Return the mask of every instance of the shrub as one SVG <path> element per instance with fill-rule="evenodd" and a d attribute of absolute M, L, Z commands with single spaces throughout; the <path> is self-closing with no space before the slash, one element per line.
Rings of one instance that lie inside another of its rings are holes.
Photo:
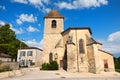
<path fill-rule="evenodd" d="M 6 65 L 1 67 L 0 68 L 0 72 L 10 71 L 13 70 L 9 67 L 11 66 Z"/>
<path fill-rule="evenodd" d="M 58 65 L 56 61 L 52 61 L 49 63 L 43 63 L 42 66 L 41 70 L 58 70 Z"/>
<path fill-rule="evenodd" d="M 49 70 L 58 70 L 58 65 L 56 61 L 51 61 L 49 65 Z"/>
<path fill-rule="evenodd" d="M 49 64 L 47 63 L 43 63 L 42 66 L 41 70 L 48 70 Z"/>

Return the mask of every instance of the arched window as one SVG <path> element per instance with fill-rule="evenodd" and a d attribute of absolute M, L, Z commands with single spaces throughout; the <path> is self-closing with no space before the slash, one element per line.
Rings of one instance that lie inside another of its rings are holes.
<path fill-rule="evenodd" d="M 53 54 L 51 52 L 49 55 L 49 62 L 53 61 Z"/>
<path fill-rule="evenodd" d="M 84 53 L 85 52 L 84 49 L 84 41 L 85 40 L 81 39 L 79 41 L 79 53 Z"/>
<path fill-rule="evenodd" d="M 52 20 L 52 26 L 51 24 L 52 28 L 56 28 L 57 24 L 56 20 Z"/>

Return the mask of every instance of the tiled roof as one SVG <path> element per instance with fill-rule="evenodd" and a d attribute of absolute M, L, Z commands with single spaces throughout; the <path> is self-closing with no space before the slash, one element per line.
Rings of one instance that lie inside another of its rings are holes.
<path fill-rule="evenodd" d="M 88 29 L 91 35 L 92 33 L 92 32 L 90 28 L 88 27 L 71 27 L 67 29 L 60 34 L 63 34 L 68 31 L 71 30 L 81 30 Z"/>
<path fill-rule="evenodd" d="M 98 49 L 98 50 L 108 54 L 113 56 L 114 55 L 110 53 L 100 49 Z"/>
<path fill-rule="evenodd" d="M 98 44 L 102 45 L 102 43 L 98 42 L 92 38 L 88 38 L 88 40 L 87 45 Z"/>
<path fill-rule="evenodd" d="M 44 18 L 64 18 L 60 13 L 59 14 L 57 10 L 53 10 L 49 12 Z"/>
<path fill-rule="evenodd" d="M 5 58 L 11 58 L 11 56 L 7 54 L 3 53 L 0 53 L 0 57 Z"/>

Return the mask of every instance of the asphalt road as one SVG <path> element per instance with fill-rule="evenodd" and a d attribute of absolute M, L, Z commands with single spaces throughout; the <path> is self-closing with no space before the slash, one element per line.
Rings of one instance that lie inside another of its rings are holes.
<path fill-rule="evenodd" d="M 108 72 L 104 73 L 106 72 L 99 74 L 85 73 L 71 73 L 64 71 L 40 71 L 39 68 L 26 68 L 28 69 L 23 69 L 21 70 L 25 73 L 23 74 L 25 75 L 21 76 L 12 77 L 1 79 L 0 80 L 120 80 L 120 74 L 115 72 Z"/>

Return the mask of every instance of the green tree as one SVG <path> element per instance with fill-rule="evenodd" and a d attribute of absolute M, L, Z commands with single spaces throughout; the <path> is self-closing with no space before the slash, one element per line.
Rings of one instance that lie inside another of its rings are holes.
<path fill-rule="evenodd" d="M 11 29 L 10 30 L 10 25 L 9 24 L 5 24 L 7 25 L 0 26 L 0 46 L 2 49 L 0 52 L 2 52 L 8 54 L 12 56 L 12 58 L 16 58 L 17 56 L 17 51 L 20 47 L 20 43 L 22 43 L 22 47 L 28 47 L 26 44 L 20 41 L 16 38 L 15 32 Z"/>
<path fill-rule="evenodd" d="M 120 57 L 116 58 L 114 57 L 115 69 L 120 69 Z"/>

